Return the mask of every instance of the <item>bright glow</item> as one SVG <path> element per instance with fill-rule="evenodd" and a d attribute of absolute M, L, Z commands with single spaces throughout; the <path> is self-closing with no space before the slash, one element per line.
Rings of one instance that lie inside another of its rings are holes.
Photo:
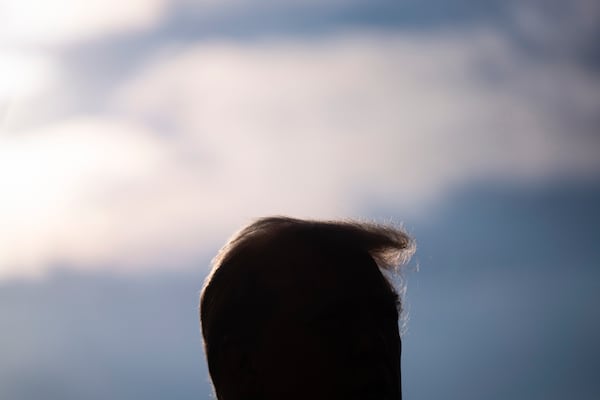
<path fill-rule="evenodd" d="M 0 104 L 5 104 L 13 100 L 32 95 L 41 90 L 52 78 L 55 74 L 55 68 L 53 63 L 47 58 L 40 55 L 2 51 L 0 49 Z"/>
<path fill-rule="evenodd" d="M 158 150 L 144 138 L 143 131 L 134 126 L 114 122 L 82 119 L 24 135 L 4 133 L 0 138 L 0 219 L 3 223 L 0 227 L 0 276 L 14 272 L 25 273 L 36 272 L 32 267 L 43 263 L 88 259 L 96 256 L 96 249 L 105 247 L 105 243 L 92 243 L 102 231 L 104 224 L 101 207 L 95 205 L 107 182 L 114 186 L 136 179 L 151 170 L 158 159 Z"/>
<path fill-rule="evenodd" d="M 8 42 L 43 43 L 57 44 L 77 42 L 114 33 L 147 28 L 157 23 L 163 15 L 167 2 L 163 0 L 131 0 L 127 1 L 109 0 L 3 0 L 0 6 L 0 39 Z"/>

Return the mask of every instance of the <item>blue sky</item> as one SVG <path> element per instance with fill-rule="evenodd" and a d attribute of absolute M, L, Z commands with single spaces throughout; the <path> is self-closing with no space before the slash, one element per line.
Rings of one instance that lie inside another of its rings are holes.
<path fill-rule="evenodd" d="M 0 335 L 7 356 L 0 361 L 0 398 L 35 399 L 41 391 L 57 398 L 152 398 L 177 389 L 181 398 L 209 398 L 196 328 L 195 301 L 211 256 L 234 230 L 256 217 L 277 213 L 319 218 L 356 218 L 401 222 L 415 235 L 419 248 L 410 266 L 408 300 L 411 314 L 405 339 L 405 385 L 407 398 L 490 398 L 489 390 L 501 398 L 597 398 L 600 391 L 591 374 L 597 370 L 598 292 L 598 185 L 600 168 L 598 44 L 600 9 L 595 1 L 287 1 L 194 1 L 138 0 L 126 2 L 5 0 L 0 5 L 0 192 L 0 306 L 10 325 Z M 155 312 L 142 311 L 149 300 Z"/>

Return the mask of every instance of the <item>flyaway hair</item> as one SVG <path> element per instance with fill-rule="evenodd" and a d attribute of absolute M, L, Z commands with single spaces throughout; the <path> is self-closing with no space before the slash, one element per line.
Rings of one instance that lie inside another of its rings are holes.
<path fill-rule="evenodd" d="M 376 262 L 379 267 L 384 270 L 391 270 L 409 260 L 415 249 L 415 245 L 412 239 L 402 230 L 392 226 L 368 222 L 346 221 L 327 221 L 303 220 L 280 216 L 262 218 L 247 226 L 236 233 L 220 251 L 213 261 L 213 271 L 220 265 L 237 252 L 237 247 L 245 247 L 252 241 L 268 241 L 285 232 L 298 232 L 302 231 L 309 232 L 317 238 L 321 238 L 350 247 L 366 251 Z"/>

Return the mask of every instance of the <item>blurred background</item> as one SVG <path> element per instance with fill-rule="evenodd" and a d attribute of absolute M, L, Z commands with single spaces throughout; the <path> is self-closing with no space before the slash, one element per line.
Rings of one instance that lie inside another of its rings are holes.
<path fill-rule="evenodd" d="M 402 224 L 417 239 L 418 251 L 406 269 L 408 324 L 404 335 L 403 374 L 406 399 L 561 399 L 596 400 L 600 397 L 600 133 L 600 4 L 596 1 L 418 0 L 223 0 L 0 0 L 0 398 L 9 400 L 130 399 L 208 399 L 212 396 L 198 329 L 197 298 L 211 258 L 234 230 L 258 216 L 278 214 L 318 218 L 357 218 Z"/>

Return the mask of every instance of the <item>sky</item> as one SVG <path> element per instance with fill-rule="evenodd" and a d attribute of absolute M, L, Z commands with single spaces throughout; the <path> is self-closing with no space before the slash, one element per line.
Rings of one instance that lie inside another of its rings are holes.
<path fill-rule="evenodd" d="M 0 308 L 7 327 L 1 330 L 0 397 L 28 400 L 50 392 L 46 398 L 160 398 L 176 392 L 180 398 L 210 398 L 197 327 L 196 298 L 212 257 L 233 231 L 257 217 L 278 214 L 315 218 L 356 218 L 403 224 L 417 241 L 418 250 L 407 269 L 409 315 L 405 334 L 404 383 L 406 398 L 492 398 L 538 399 L 566 398 L 596 399 L 600 392 L 595 376 L 600 348 L 592 339 L 600 332 L 598 301 L 600 157 L 600 47 L 600 8 L 595 1 L 354 0 L 298 1 L 88 0 L 0 0 Z M 93 359 L 93 368 L 81 368 Z"/>

